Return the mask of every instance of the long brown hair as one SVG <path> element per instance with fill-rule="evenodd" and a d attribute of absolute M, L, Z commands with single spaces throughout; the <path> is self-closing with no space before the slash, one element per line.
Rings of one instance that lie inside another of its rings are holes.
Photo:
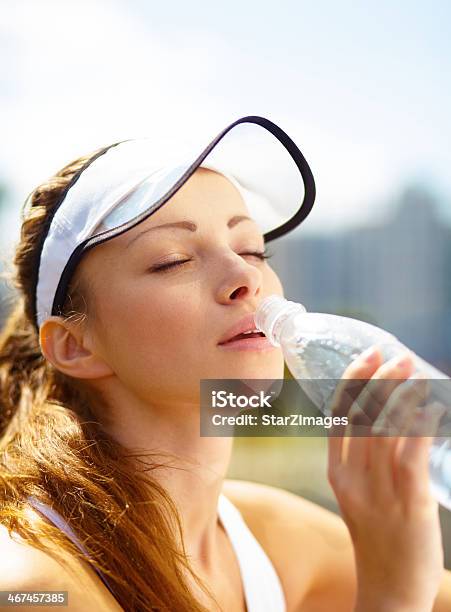
<path fill-rule="evenodd" d="M 70 163 L 31 193 L 23 208 L 20 240 L 15 251 L 12 280 L 17 294 L 17 301 L 0 335 L 0 521 L 10 532 L 15 531 L 30 544 L 58 558 L 64 563 L 67 552 L 89 562 L 105 574 L 117 600 L 126 610 L 147 611 L 158 609 L 175 611 L 206 612 L 189 587 L 191 577 L 208 593 L 190 567 L 183 546 L 181 522 L 174 503 L 151 473 L 163 464 L 155 454 L 152 466 L 146 460 L 144 469 L 139 469 L 139 456 L 133 455 L 104 431 L 93 407 L 92 397 L 77 381 L 57 370 L 41 353 L 37 331 L 33 321 L 34 286 L 39 260 L 39 250 L 53 210 L 70 182 L 93 156 L 89 155 Z M 61 531 L 42 518 L 31 520 L 27 498 L 31 495 L 52 506 L 65 518 L 90 554 L 89 561 Z M 86 316 L 89 311 L 89 292 L 74 275 L 63 311 L 63 317 Z"/>

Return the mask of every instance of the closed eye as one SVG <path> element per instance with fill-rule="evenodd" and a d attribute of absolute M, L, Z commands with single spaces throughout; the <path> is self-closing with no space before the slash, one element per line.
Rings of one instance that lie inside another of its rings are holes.
<path fill-rule="evenodd" d="M 191 258 L 186 260 L 179 260 L 167 263 L 152 267 L 150 271 L 157 272 L 163 272 L 170 269 L 180 266 L 191 261 Z M 256 252 L 258 251 L 240 253 L 241 256 L 254 256 L 263 261 L 273 256 L 273 253 L 269 253 L 266 249 L 262 252 Z"/>

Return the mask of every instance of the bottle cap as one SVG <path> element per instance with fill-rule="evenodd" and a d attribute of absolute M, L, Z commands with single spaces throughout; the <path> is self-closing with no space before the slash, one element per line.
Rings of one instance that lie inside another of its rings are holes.
<path fill-rule="evenodd" d="M 261 302 L 254 316 L 254 318 L 257 329 L 263 332 L 274 346 L 281 346 L 273 337 L 274 328 L 280 317 L 293 311 L 302 312 L 306 312 L 306 308 L 302 304 L 288 300 L 281 296 L 275 294 L 267 297 Z"/>

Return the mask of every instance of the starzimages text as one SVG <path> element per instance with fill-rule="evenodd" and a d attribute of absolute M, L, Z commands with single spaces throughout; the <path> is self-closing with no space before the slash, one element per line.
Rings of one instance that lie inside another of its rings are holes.
<path fill-rule="evenodd" d="M 266 426 L 294 426 L 298 427 L 311 426 L 321 426 L 327 429 L 333 426 L 344 425 L 348 425 L 348 418 L 335 416 L 305 416 L 301 414 L 282 415 L 266 414 L 261 415 L 243 414 L 235 416 L 226 416 L 215 413 L 212 417 L 212 422 L 214 426 L 255 426 L 259 425 Z"/>

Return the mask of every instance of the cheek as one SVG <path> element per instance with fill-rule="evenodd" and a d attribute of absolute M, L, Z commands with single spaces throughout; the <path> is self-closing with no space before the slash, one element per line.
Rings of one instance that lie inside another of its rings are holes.
<path fill-rule="evenodd" d="M 166 291 L 161 293 L 157 299 L 147 292 L 138 293 L 130 291 L 128 294 L 117 292 L 106 301 L 102 308 L 102 323 L 106 349 L 112 360 L 121 370 L 131 368 L 155 372 L 168 367 L 168 363 L 174 364 L 180 359 L 186 359 L 187 350 L 192 352 L 195 347 L 187 346 L 186 340 L 191 337 L 194 342 L 198 325 L 201 300 L 196 299 L 197 292 L 192 287 L 189 291 L 178 292 Z"/>

